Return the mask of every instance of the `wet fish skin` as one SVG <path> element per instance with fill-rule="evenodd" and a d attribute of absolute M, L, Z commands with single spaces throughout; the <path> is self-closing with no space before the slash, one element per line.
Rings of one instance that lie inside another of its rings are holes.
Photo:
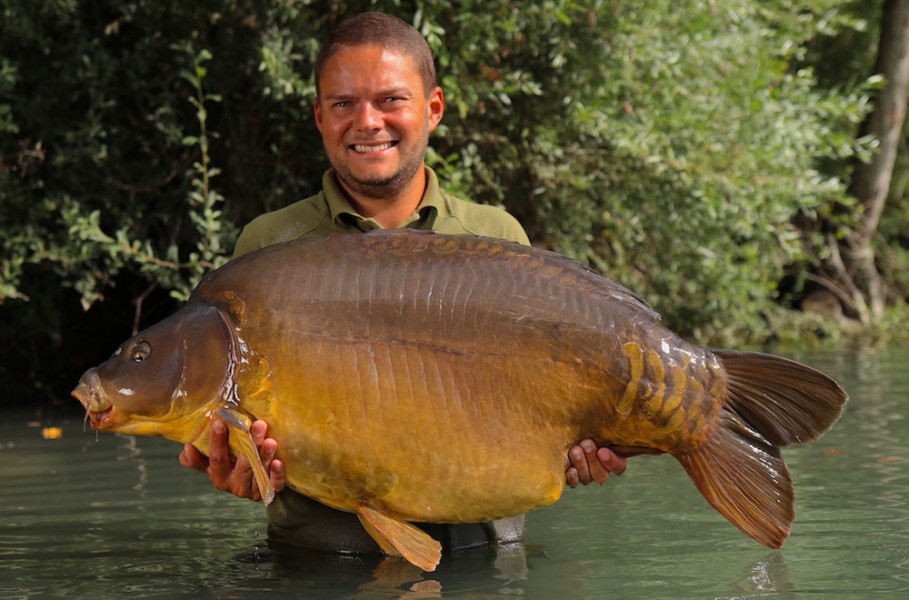
<path fill-rule="evenodd" d="M 159 434 L 204 448 L 212 414 L 228 418 L 233 452 L 251 458 L 261 490 L 269 484 L 247 432 L 252 417 L 268 420 L 292 488 L 336 508 L 355 512 L 382 548 L 430 571 L 438 561 L 438 545 L 407 521 L 477 522 L 526 512 L 555 502 L 563 492 L 565 452 L 578 440 L 590 437 L 627 454 L 668 452 L 677 458 L 711 504 L 757 541 L 777 548 L 788 534 L 793 516 L 791 479 L 777 448 L 817 437 L 837 420 L 847 396 L 832 379 L 804 365 L 766 355 L 709 349 L 690 344 L 662 326 L 656 313 L 628 289 L 556 254 L 483 238 L 396 231 L 305 240 L 269 247 L 233 261 L 204 279 L 182 311 L 126 343 L 108 362 L 85 375 L 74 395 L 87 406 L 93 426 L 141 434 Z M 132 351 L 145 343 L 154 358 L 124 371 Z M 142 384 L 123 384 L 143 368 Z M 125 399 L 120 390 L 136 391 Z"/>

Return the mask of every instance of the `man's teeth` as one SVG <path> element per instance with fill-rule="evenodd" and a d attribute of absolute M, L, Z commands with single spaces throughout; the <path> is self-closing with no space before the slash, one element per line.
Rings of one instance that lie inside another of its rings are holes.
<path fill-rule="evenodd" d="M 355 144 L 354 147 L 355 151 L 360 152 L 377 152 L 386 150 L 392 147 L 395 144 L 392 142 L 386 142 L 386 143 L 375 145 L 369 145 Z"/>

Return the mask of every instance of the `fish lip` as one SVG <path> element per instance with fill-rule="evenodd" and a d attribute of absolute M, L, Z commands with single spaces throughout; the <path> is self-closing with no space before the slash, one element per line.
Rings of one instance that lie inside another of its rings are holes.
<path fill-rule="evenodd" d="M 93 429 L 105 429 L 111 426 L 115 416 L 112 404 L 102 395 L 99 384 L 100 379 L 95 370 L 91 369 L 84 374 L 76 388 L 71 392 L 72 396 L 82 404 L 86 411 L 86 418 L 90 423 Z"/>
<path fill-rule="evenodd" d="M 80 402 L 87 412 L 90 411 L 91 400 L 92 394 L 90 388 L 84 382 L 80 382 L 79 386 L 71 392 L 71 396 Z"/>
<path fill-rule="evenodd" d="M 114 420 L 114 414 L 113 407 L 108 408 L 100 411 L 88 411 L 87 416 L 93 429 L 98 430 L 106 429 L 110 427 Z"/>
<path fill-rule="evenodd" d="M 114 419 L 113 405 L 102 408 L 93 407 L 92 404 L 101 404 L 94 401 L 90 396 L 86 396 L 82 390 L 78 389 L 73 391 L 71 395 L 77 399 L 86 408 L 86 421 L 88 421 L 93 429 L 98 430 L 110 427 Z"/>

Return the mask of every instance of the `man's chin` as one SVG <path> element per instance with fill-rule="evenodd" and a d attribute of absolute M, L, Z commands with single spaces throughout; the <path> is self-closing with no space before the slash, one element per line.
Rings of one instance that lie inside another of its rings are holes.
<path fill-rule="evenodd" d="M 378 199 L 391 199 L 403 192 L 407 185 L 409 179 L 398 173 L 391 175 L 372 174 L 367 176 L 357 176 L 352 174 L 342 175 L 339 172 L 340 177 L 347 188 L 357 194 Z"/>
<path fill-rule="evenodd" d="M 401 194 L 414 180 L 420 170 L 425 168 L 423 161 L 424 155 L 420 154 L 402 162 L 395 161 L 394 165 L 388 164 L 372 163 L 359 164 L 355 162 L 335 165 L 336 175 L 344 187 L 355 194 L 378 199 L 392 199 Z"/>

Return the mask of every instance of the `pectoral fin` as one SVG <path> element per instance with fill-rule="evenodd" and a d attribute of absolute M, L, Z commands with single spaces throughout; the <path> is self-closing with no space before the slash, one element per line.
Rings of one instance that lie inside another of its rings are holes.
<path fill-rule="evenodd" d="M 434 571 L 441 558 L 441 545 L 429 535 L 413 525 L 390 516 L 379 510 L 367 502 L 359 501 L 355 504 L 356 514 L 366 530 L 379 545 L 383 551 L 392 556 L 400 556 L 424 571 Z"/>
<path fill-rule="evenodd" d="M 236 454 L 244 456 L 250 464 L 257 484 L 266 506 L 274 499 L 275 492 L 271 485 L 270 479 L 263 465 L 250 431 L 251 420 L 247 415 L 225 408 L 217 410 L 217 415 L 228 427 L 230 433 L 229 437 L 231 448 Z"/>

